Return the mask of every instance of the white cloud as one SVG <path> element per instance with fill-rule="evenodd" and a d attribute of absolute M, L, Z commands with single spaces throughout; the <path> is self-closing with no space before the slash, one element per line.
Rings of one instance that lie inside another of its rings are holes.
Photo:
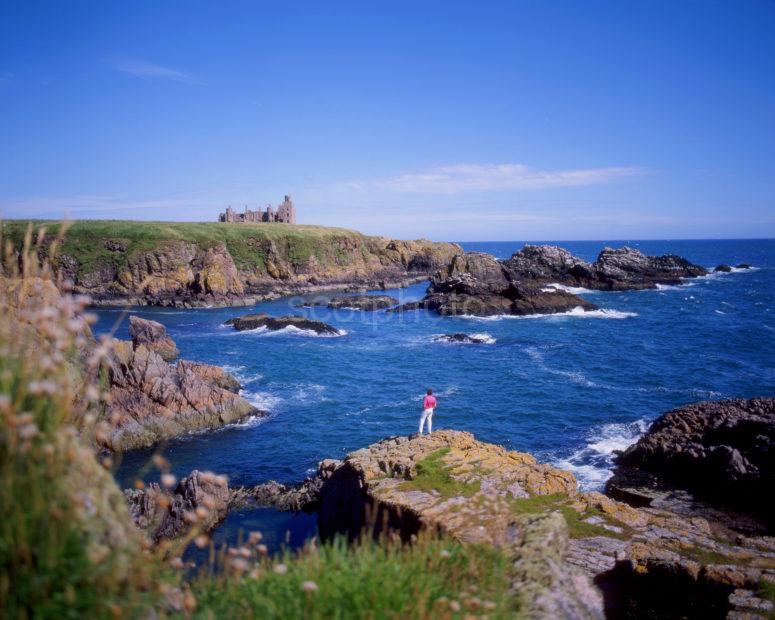
<path fill-rule="evenodd" d="M 363 190 L 376 189 L 385 191 L 405 193 L 448 194 L 477 191 L 507 191 L 603 184 L 613 182 L 645 173 L 645 169 L 637 167 L 614 167 L 562 170 L 542 170 L 531 168 L 522 164 L 506 163 L 504 164 L 461 164 L 438 167 L 426 170 L 367 181 L 356 181 L 345 184 L 348 189 Z"/>
<path fill-rule="evenodd" d="M 145 80 L 164 80 L 178 82 L 188 84 L 202 84 L 202 80 L 192 73 L 161 65 L 142 61 L 126 61 L 115 64 L 115 68 L 119 71 Z"/>

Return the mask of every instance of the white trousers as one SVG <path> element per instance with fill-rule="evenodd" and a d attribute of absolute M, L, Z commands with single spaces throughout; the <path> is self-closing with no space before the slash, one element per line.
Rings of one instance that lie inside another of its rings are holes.
<path fill-rule="evenodd" d="M 432 417 L 434 412 L 434 408 L 427 408 L 423 410 L 419 426 L 419 434 L 423 434 L 423 428 L 427 420 L 428 433 L 432 433 Z"/>

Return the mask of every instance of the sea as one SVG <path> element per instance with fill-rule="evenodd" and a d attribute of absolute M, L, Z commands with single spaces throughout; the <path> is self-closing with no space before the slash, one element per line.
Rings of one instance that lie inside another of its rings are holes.
<path fill-rule="evenodd" d="M 115 474 L 122 487 L 159 478 L 149 460 L 156 451 L 166 457 L 179 477 L 197 468 L 227 475 L 231 485 L 252 485 L 271 480 L 292 484 L 314 473 L 321 458 L 337 458 L 388 436 L 416 433 L 424 390 L 432 387 L 439 400 L 432 428 L 471 431 L 478 439 L 535 455 L 540 460 L 573 472 L 583 490 L 601 490 L 611 473 L 613 454 L 633 443 L 660 414 L 684 404 L 702 400 L 775 395 L 775 240 L 689 240 L 685 241 L 604 241 L 552 242 L 592 262 L 604 246 L 629 245 L 653 256 L 672 252 L 710 269 L 719 264 L 750 263 L 753 269 L 718 273 L 651 290 L 626 292 L 573 291 L 601 307 L 595 312 L 572 311 L 562 315 L 494 318 L 442 317 L 424 310 L 405 314 L 296 307 L 307 299 L 325 299 L 325 294 L 284 298 L 247 308 L 191 309 L 133 308 L 129 312 L 164 323 L 185 358 L 222 366 L 242 381 L 244 397 L 269 415 L 170 441 L 155 449 L 124 453 Z M 233 512 L 215 533 L 216 543 L 232 543 L 246 532 L 259 530 L 272 551 L 301 545 L 317 531 L 315 515 L 297 515 L 261 508 Z M 228 319 L 252 311 L 275 315 L 300 314 L 334 325 L 340 335 L 322 337 L 304 330 L 238 332 L 223 323 Z M 99 308 L 96 331 L 128 339 L 126 311 Z M 523 241 L 462 243 L 464 249 L 506 258 L 522 247 Z M 434 341 L 437 335 L 457 332 L 484 335 L 485 344 L 453 344 Z M 427 282 L 387 293 L 405 302 L 423 297 Z"/>

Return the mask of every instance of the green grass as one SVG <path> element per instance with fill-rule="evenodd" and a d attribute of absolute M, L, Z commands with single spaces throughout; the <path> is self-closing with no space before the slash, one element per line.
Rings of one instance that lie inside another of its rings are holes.
<path fill-rule="evenodd" d="M 536 495 L 526 498 L 512 500 L 512 510 L 517 513 L 536 514 L 558 510 L 563 516 L 568 527 L 569 537 L 574 538 L 584 538 L 596 536 L 605 536 L 623 539 L 627 539 L 632 535 L 629 527 L 618 522 L 612 524 L 622 529 L 621 533 L 608 530 L 600 525 L 589 523 L 584 520 L 592 516 L 598 516 L 608 521 L 604 515 L 597 511 L 588 511 L 580 513 L 573 509 L 568 503 L 568 497 L 563 494 L 552 494 L 548 495 Z"/>
<path fill-rule="evenodd" d="M 289 553 L 274 561 L 266 560 L 259 564 L 258 573 L 240 578 L 205 575 L 191 585 L 198 602 L 196 617 L 209 620 L 276 619 L 327 619 L 352 620 L 392 618 L 401 619 L 461 618 L 467 613 L 488 615 L 491 619 L 515 617 L 518 613 L 518 599 L 508 592 L 511 584 L 511 563 L 506 554 L 489 547 L 460 544 L 447 539 L 424 537 L 409 546 L 398 541 L 364 542 L 353 548 L 340 539 L 316 549 L 308 549 L 296 554 Z M 313 592 L 303 592 L 302 583 L 312 581 L 318 588 Z M 286 574 L 278 574 L 272 567 L 281 562 L 287 569 Z M 460 605 L 459 612 L 455 612 L 456 604 Z"/>
<path fill-rule="evenodd" d="M 191 241 L 205 250 L 223 242 L 238 268 L 265 271 L 268 251 L 271 243 L 294 265 L 303 265 L 314 255 L 320 262 L 335 261 L 339 264 L 346 264 L 349 255 L 338 247 L 337 240 L 357 241 L 363 248 L 366 237 L 357 232 L 341 228 L 305 225 L 290 225 L 266 223 L 231 224 L 214 222 L 157 222 L 114 220 L 83 220 L 72 223 L 67 230 L 61 253 L 74 257 L 80 262 L 79 273 L 87 273 L 105 264 L 112 264 L 120 270 L 135 253 L 152 250 L 166 243 L 178 241 Z M 44 226 L 48 235 L 55 235 L 61 226 L 61 222 L 38 220 L 11 220 L 0 223 L 3 239 L 10 239 L 18 248 L 30 223 L 36 230 Z M 126 244 L 127 250 L 123 252 L 112 252 L 102 244 L 106 240 L 117 240 Z"/>
<path fill-rule="evenodd" d="M 759 598 L 769 601 L 775 604 L 775 582 L 768 580 L 762 578 L 759 581 L 756 593 Z M 775 620 L 775 608 L 767 613 L 767 617 L 772 620 Z"/>
<path fill-rule="evenodd" d="M 475 481 L 471 483 L 464 483 L 454 479 L 449 472 L 449 468 L 444 462 L 443 457 L 450 452 L 450 448 L 442 448 L 432 453 L 417 463 L 416 467 L 417 473 L 415 478 L 400 485 L 399 490 L 406 491 L 412 490 L 429 491 L 436 490 L 444 499 L 461 495 L 468 498 L 480 490 L 480 481 Z"/>

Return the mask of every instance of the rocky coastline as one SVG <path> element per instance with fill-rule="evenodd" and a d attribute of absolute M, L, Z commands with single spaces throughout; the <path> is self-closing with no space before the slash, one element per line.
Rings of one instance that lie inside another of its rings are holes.
<path fill-rule="evenodd" d="M 214 527 L 231 507 L 272 506 L 280 510 L 317 512 L 320 537 L 344 534 L 355 540 L 365 533 L 393 532 L 408 541 L 422 530 L 437 531 L 467 544 L 488 544 L 507 551 L 518 569 L 514 585 L 529 618 L 638 618 L 642 617 L 767 618 L 773 613 L 773 602 L 761 592 L 775 582 L 775 543 L 772 522 L 742 518 L 730 509 L 743 507 L 714 496 L 697 500 L 686 495 L 696 487 L 688 480 L 702 480 L 703 457 L 685 472 L 680 487 L 671 475 L 678 465 L 659 461 L 659 454 L 687 452 L 686 447 L 710 436 L 722 437 L 727 447 L 752 460 L 750 439 L 773 442 L 772 410 L 775 398 L 697 403 L 669 412 L 656 421 L 643 438 L 622 454 L 606 494 L 579 491 L 573 474 L 536 461 L 533 456 L 481 442 L 467 432 L 446 430 L 423 436 L 391 437 L 351 453 L 342 460 L 323 460 L 314 476 L 292 487 L 270 481 L 253 487 L 229 489 L 210 474 L 195 472 L 169 491 L 156 487 L 140 491 L 125 491 L 134 520 L 157 541 L 188 531 L 183 515 L 207 505 L 208 527 Z M 652 456 L 665 467 L 652 468 L 653 479 L 672 484 L 671 492 L 621 493 L 622 479 L 635 462 L 644 467 Z M 768 487 L 761 486 L 758 507 L 767 508 Z M 768 485 L 770 473 L 758 460 L 762 485 Z M 726 490 L 731 493 L 737 480 L 729 469 Z M 202 482 L 219 486 L 203 492 Z"/>

